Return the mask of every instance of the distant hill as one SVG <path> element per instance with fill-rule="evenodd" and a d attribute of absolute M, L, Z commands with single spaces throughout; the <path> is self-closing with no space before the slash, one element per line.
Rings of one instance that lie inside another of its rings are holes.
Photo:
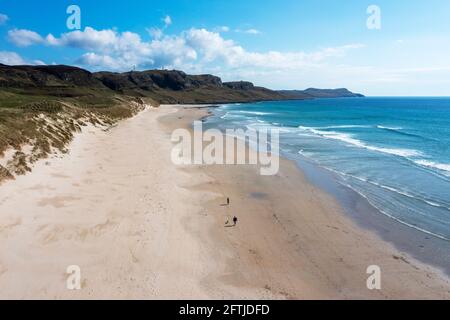
<path fill-rule="evenodd" d="M 364 95 L 352 92 L 345 88 L 335 89 L 322 89 L 311 88 L 304 90 L 282 90 L 278 92 L 285 96 L 289 97 L 293 99 L 302 99 L 323 98 L 332 98 L 355 97 L 364 97 Z"/>

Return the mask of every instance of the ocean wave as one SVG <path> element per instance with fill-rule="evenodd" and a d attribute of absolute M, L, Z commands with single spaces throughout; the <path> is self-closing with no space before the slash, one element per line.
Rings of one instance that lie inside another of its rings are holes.
<path fill-rule="evenodd" d="M 446 210 L 450 211 L 450 207 L 447 207 L 446 205 L 435 202 L 428 199 L 426 199 L 421 196 L 410 193 L 406 191 L 402 190 L 389 186 L 384 185 L 376 182 L 365 179 L 360 179 L 360 180 L 370 184 L 378 187 L 395 193 L 402 196 L 418 201 L 422 202 L 429 205 L 433 207 L 446 209 Z M 352 175 L 353 178 L 358 179 L 358 177 Z"/>
<path fill-rule="evenodd" d="M 389 130 L 394 131 L 398 131 L 404 129 L 401 127 L 390 127 L 379 125 L 375 126 L 379 129 Z"/>
<path fill-rule="evenodd" d="M 298 128 L 281 126 L 277 126 L 272 123 L 262 120 L 258 119 L 256 120 L 252 119 L 251 123 L 247 124 L 246 127 L 248 129 L 260 130 L 262 129 L 270 131 L 272 130 L 276 130 L 280 133 L 289 133 L 294 134 L 298 132 Z"/>
<path fill-rule="evenodd" d="M 299 129 L 312 133 L 316 135 L 324 138 L 336 140 L 347 143 L 356 147 L 363 148 L 372 151 L 403 157 L 416 157 L 422 155 L 418 150 L 404 149 L 390 148 L 378 147 L 366 144 L 360 140 L 356 139 L 349 134 L 336 132 L 337 131 L 324 131 L 318 130 L 313 128 L 300 126 Z"/>
<path fill-rule="evenodd" d="M 340 176 L 355 179 L 364 183 L 367 183 L 380 188 L 387 190 L 414 200 L 419 201 L 434 207 L 446 209 L 446 210 L 450 211 L 450 206 L 447 204 L 441 204 L 434 200 L 427 199 L 422 196 L 410 193 L 406 191 L 402 190 L 389 186 L 370 180 L 366 178 L 347 173 L 330 168 L 324 167 L 326 169 Z M 310 156 L 302 150 L 298 153 L 304 156 Z"/>
<path fill-rule="evenodd" d="M 228 112 L 222 116 L 220 116 L 220 119 L 225 119 L 229 117 L 230 113 Z"/>
<path fill-rule="evenodd" d="M 241 111 L 237 111 L 235 112 L 240 114 L 255 115 L 262 116 L 267 115 L 273 115 L 273 113 L 265 112 L 253 111 L 249 111 L 239 110 Z"/>
<path fill-rule="evenodd" d="M 332 126 L 316 127 L 312 128 L 315 129 L 323 129 L 321 130 L 328 129 L 343 129 L 360 128 L 371 128 L 371 126 L 367 125 L 337 125 L 336 126 Z"/>
<path fill-rule="evenodd" d="M 242 121 L 247 120 L 253 120 L 253 118 L 245 116 L 245 115 L 236 114 L 232 112 L 226 112 L 224 115 L 220 116 L 220 119 L 224 120 L 227 119 L 241 119 Z"/>
<path fill-rule="evenodd" d="M 433 161 L 427 160 L 422 160 L 424 159 L 420 160 L 415 160 L 414 162 L 419 165 L 422 166 L 439 170 L 444 171 L 447 176 L 450 176 L 450 164 L 448 164 L 438 163 Z"/>
<path fill-rule="evenodd" d="M 382 209 L 374 203 L 373 202 L 370 198 L 349 184 L 344 183 L 342 184 L 351 189 L 360 195 L 368 201 L 370 205 L 371 205 L 375 208 L 381 213 L 390 218 L 406 226 L 414 229 L 442 240 L 449 241 L 450 241 L 450 237 L 440 234 L 431 231 L 423 228 L 411 223 L 405 221 L 389 213 Z"/>
<path fill-rule="evenodd" d="M 367 195 L 363 192 L 351 184 L 345 177 L 350 177 L 358 180 L 362 182 L 371 184 L 375 186 L 380 187 L 395 193 L 420 201 L 424 202 L 432 206 L 446 209 L 450 211 L 450 208 L 444 205 L 441 205 L 423 198 L 415 196 L 404 191 L 396 189 L 395 188 L 383 185 L 365 178 L 346 173 L 324 166 L 320 164 L 309 154 L 302 149 L 298 153 L 308 159 L 314 161 L 318 165 L 323 168 L 336 174 L 342 178 L 337 180 L 339 183 L 347 187 L 357 193 L 361 196 L 368 201 L 368 203 L 378 210 L 382 214 L 406 226 L 435 237 L 446 241 L 450 241 L 450 238 L 444 235 L 431 231 L 408 222 L 401 219 L 391 214 L 384 210 L 374 203 L 372 199 Z"/>
<path fill-rule="evenodd" d="M 449 210 L 450 212 L 450 208 L 444 205 L 439 204 L 435 202 L 425 199 L 416 195 L 411 194 L 405 191 L 404 191 L 391 187 L 376 183 L 370 182 L 382 188 L 393 192 L 412 199 L 421 201 L 431 206 L 439 208 L 443 208 Z"/>
<path fill-rule="evenodd" d="M 389 127 L 380 125 L 379 124 L 376 128 L 390 132 L 401 135 L 410 137 L 417 138 L 430 141 L 438 141 L 438 140 L 418 134 L 412 133 L 405 131 L 407 129 L 405 129 L 401 127 Z"/>

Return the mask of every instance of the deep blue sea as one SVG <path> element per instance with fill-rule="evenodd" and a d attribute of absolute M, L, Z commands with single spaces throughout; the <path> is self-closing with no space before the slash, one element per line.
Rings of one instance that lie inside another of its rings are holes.
<path fill-rule="evenodd" d="M 225 105 L 213 110 L 214 115 L 206 120 L 207 126 L 222 128 L 280 128 L 280 151 L 283 156 L 295 160 L 306 160 L 330 171 L 340 183 L 352 189 L 368 200 L 380 213 L 414 229 L 445 240 L 450 240 L 450 98 L 343 98 L 300 101 L 288 101 Z"/>

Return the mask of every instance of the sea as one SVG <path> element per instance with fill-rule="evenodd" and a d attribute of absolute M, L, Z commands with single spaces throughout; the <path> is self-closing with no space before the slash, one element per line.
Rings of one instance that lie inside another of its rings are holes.
<path fill-rule="evenodd" d="M 399 224 L 427 237 L 433 237 L 446 242 L 450 241 L 450 98 L 394 97 L 367 97 L 365 98 L 346 98 L 267 102 L 223 105 L 212 110 L 213 115 L 205 120 L 205 126 L 218 128 L 223 130 L 231 128 L 278 129 L 280 133 L 280 155 L 301 164 L 305 163 L 325 171 L 339 184 L 358 194 L 379 214 L 393 222 Z"/>

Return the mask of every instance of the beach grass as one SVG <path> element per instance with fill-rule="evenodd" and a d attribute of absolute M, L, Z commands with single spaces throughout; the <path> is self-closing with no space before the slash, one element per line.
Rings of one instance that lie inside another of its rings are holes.
<path fill-rule="evenodd" d="M 66 147 L 73 137 L 74 133 L 81 131 L 82 127 L 89 125 L 100 126 L 110 126 L 122 119 L 130 117 L 142 108 L 145 103 L 142 99 L 112 95 L 108 92 L 86 90 L 82 92 L 78 88 L 74 91 L 66 92 L 65 96 L 51 95 L 46 95 L 39 92 L 23 92 L 12 90 L 0 90 L 0 157 L 8 150 L 13 149 L 14 153 L 9 161 L 0 166 L 0 180 L 23 174 L 30 171 L 30 165 L 39 159 L 44 158 L 54 151 L 67 152 Z M 27 153 L 23 152 L 25 145 L 31 151 Z"/>

